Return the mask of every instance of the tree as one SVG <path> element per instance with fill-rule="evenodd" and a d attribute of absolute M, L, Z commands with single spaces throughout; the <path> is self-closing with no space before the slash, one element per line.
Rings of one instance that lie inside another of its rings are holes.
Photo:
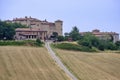
<path fill-rule="evenodd" d="M 114 40 L 114 38 L 112 34 L 108 35 L 110 36 L 110 41 L 113 42 Z"/>
<path fill-rule="evenodd" d="M 5 22 L 0 21 L 0 40 L 4 40 L 4 39 L 8 40 L 12 40 L 15 34 L 15 29 L 11 26 L 12 25 Z"/>
<path fill-rule="evenodd" d="M 3 34 L 3 38 L 7 40 L 12 40 L 13 39 L 15 34 L 15 29 L 9 24 L 5 24 L 7 25 L 3 27 L 5 27 L 3 31 L 4 31 Z"/>
<path fill-rule="evenodd" d="M 115 42 L 115 44 L 119 50 L 120 48 L 120 41 L 116 41 L 118 42 Z"/>
<path fill-rule="evenodd" d="M 66 32 L 65 34 L 64 32 L 65 37 L 68 37 L 69 35 L 70 34 Z"/>
<path fill-rule="evenodd" d="M 64 36 L 59 36 L 57 37 L 58 41 L 64 41 Z"/>
<path fill-rule="evenodd" d="M 107 45 L 107 49 L 112 50 L 117 50 L 117 46 L 112 42 L 109 42 Z"/>
<path fill-rule="evenodd" d="M 7 39 L 5 40 L 10 40 L 14 39 L 15 31 L 16 28 L 24 28 L 28 27 L 17 23 L 8 23 L 4 21 L 0 21 L 0 40 L 2 40 Z"/>
<path fill-rule="evenodd" d="M 116 41 L 118 42 L 115 42 L 116 46 L 119 46 L 120 48 L 120 41 Z"/>
<path fill-rule="evenodd" d="M 58 33 L 57 32 L 53 32 L 53 36 L 57 37 L 58 35 Z"/>
<path fill-rule="evenodd" d="M 73 28 L 69 35 L 72 39 L 74 41 L 79 40 L 80 39 L 80 35 L 79 30 L 76 26 L 74 27 Z"/>
<path fill-rule="evenodd" d="M 79 40 L 78 43 L 80 45 L 85 46 L 91 48 L 91 44 L 89 40 L 87 40 L 81 39 L 83 40 Z"/>
<path fill-rule="evenodd" d="M 86 33 L 83 37 L 83 38 L 78 41 L 78 44 L 83 46 L 90 47 L 88 48 L 96 47 L 96 48 L 100 47 L 101 50 L 101 46 L 99 46 L 100 44 L 99 39 L 90 33 Z"/>
<path fill-rule="evenodd" d="M 51 38 L 56 39 L 58 37 L 58 33 L 57 32 L 53 32 L 51 36 Z"/>
<path fill-rule="evenodd" d="M 67 33 L 64 33 L 65 37 L 64 38 L 65 41 L 68 41 L 69 37 L 69 33 L 65 32 Z"/>

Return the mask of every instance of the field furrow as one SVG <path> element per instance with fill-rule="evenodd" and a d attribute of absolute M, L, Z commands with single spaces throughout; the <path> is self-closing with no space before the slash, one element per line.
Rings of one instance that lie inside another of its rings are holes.
<path fill-rule="evenodd" d="M 70 71 L 74 73 L 78 78 L 78 79 L 83 80 L 119 80 L 120 78 L 120 54 L 112 53 L 89 53 L 85 52 L 71 51 L 65 50 L 55 49 L 55 50 L 57 54 L 61 59 L 64 64 L 68 67 Z"/>
<path fill-rule="evenodd" d="M 70 80 L 66 74 L 55 64 L 54 60 L 52 60 L 52 59 L 45 48 L 26 47 L 20 47 L 4 46 L 6 47 L 2 46 L 4 47 L 0 47 L 0 80 Z"/>

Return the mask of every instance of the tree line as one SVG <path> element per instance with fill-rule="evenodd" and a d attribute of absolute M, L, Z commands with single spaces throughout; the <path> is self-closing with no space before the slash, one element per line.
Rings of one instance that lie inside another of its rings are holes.
<path fill-rule="evenodd" d="M 26 28 L 27 26 L 17 23 L 8 23 L 4 21 L 0 21 L 0 40 L 13 40 L 14 39 L 15 31 L 16 28 Z"/>
<path fill-rule="evenodd" d="M 70 41 L 68 40 L 73 41 L 77 41 L 77 43 L 81 46 L 86 47 L 90 49 L 92 49 L 92 48 L 104 51 L 105 50 L 116 50 L 120 49 L 120 41 L 118 41 L 114 43 L 113 40 L 113 36 L 111 35 L 107 35 L 112 38 L 108 39 L 107 38 L 105 39 L 101 39 L 90 33 L 89 32 L 84 35 L 82 35 L 79 33 L 79 29 L 75 26 L 75 28 L 74 26 L 70 33 L 65 33 L 65 36 L 58 36 L 58 41 Z"/>

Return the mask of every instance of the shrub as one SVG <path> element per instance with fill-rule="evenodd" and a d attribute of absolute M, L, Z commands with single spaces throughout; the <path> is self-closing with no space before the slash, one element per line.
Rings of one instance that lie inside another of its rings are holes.
<path fill-rule="evenodd" d="M 20 46 L 25 44 L 25 42 L 23 41 L 0 41 L 0 46 L 12 45 L 16 45 Z"/>
<path fill-rule="evenodd" d="M 78 44 L 65 43 L 61 43 L 57 44 L 51 44 L 56 48 L 68 50 L 80 51 L 91 52 L 95 52 L 95 50 L 89 48 L 89 47 L 77 45 Z"/>
<path fill-rule="evenodd" d="M 34 43 L 38 46 L 42 46 L 42 41 L 40 39 L 36 39 L 36 43 Z"/>
<path fill-rule="evenodd" d="M 104 51 L 104 45 L 100 44 L 99 46 L 98 44 L 98 49 L 102 51 Z"/>
<path fill-rule="evenodd" d="M 84 40 L 80 40 L 79 39 L 78 44 L 84 46 L 91 48 L 91 46 L 90 41 Z"/>
<path fill-rule="evenodd" d="M 93 35 L 89 33 L 88 33 L 84 35 L 82 39 L 78 41 L 78 44 L 84 46 L 91 48 L 94 47 L 100 50 L 104 51 L 105 49 L 108 50 L 115 50 L 120 49 L 120 42 L 118 42 L 114 43 L 109 40 L 103 40 L 99 39 Z"/>
<path fill-rule="evenodd" d="M 63 36 L 59 36 L 57 37 L 58 41 L 64 41 L 64 37 Z"/>
<path fill-rule="evenodd" d="M 110 42 L 107 44 L 107 49 L 112 50 L 117 50 L 117 47 L 114 43 Z"/>
<path fill-rule="evenodd" d="M 36 39 L 36 42 L 40 44 L 42 44 L 42 41 L 40 39 Z"/>
<path fill-rule="evenodd" d="M 119 50 L 120 48 L 120 41 L 118 41 L 114 44 L 116 45 Z"/>

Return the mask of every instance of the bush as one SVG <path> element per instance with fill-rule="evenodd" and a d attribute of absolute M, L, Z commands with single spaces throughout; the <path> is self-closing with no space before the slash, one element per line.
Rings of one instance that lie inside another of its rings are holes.
<path fill-rule="evenodd" d="M 62 43 L 60 44 L 55 44 L 53 45 L 57 48 L 70 50 L 81 50 L 78 45 L 76 45 L 68 43 Z"/>
<path fill-rule="evenodd" d="M 64 41 L 64 37 L 63 36 L 59 36 L 57 37 L 58 41 Z"/>
<path fill-rule="evenodd" d="M 80 40 L 79 39 L 78 44 L 84 46 L 91 48 L 91 46 L 90 41 L 84 40 Z"/>
<path fill-rule="evenodd" d="M 114 44 L 116 45 L 119 50 L 120 48 L 120 41 L 118 41 Z"/>
<path fill-rule="evenodd" d="M 120 42 L 118 42 L 114 43 L 108 40 L 101 40 L 96 37 L 93 35 L 89 33 L 85 35 L 84 35 L 82 39 L 78 41 L 78 44 L 84 46 L 91 48 L 94 47 L 102 51 L 106 50 L 104 49 L 109 50 L 115 50 L 120 49 Z"/>
<path fill-rule="evenodd" d="M 117 47 L 114 43 L 110 42 L 107 44 L 107 49 L 112 50 L 117 50 Z"/>
<path fill-rule="evenodd" d="M 98 44 L 98 49 L 102 51 L 104 51 L 104 45 L 100 44 L 99 46 Z"/>
<path fill-rule="evenodd" d="M 34 43 L 38 46 L 42 46 L 43 43 L 42 42 L 40 39 L 36 39 L 36 43 Z"/>
<path fill-rule="evenodd" d="M 16 45 L 20 46 L 25 44 L 25 42 L 23 41 L 0 41 L 0 46 L 4 46 L 11 45 Z"/>
<path fill-rule="evenodd" d="M 80 51 L 91 52 L 95 52 L 95 50 L 89 48 L 89 47 L 77 45 L 78 44 L 65 43 L 62 43 L 58 44 L 51 44 L 56 48 L 68 50 Z"/>

